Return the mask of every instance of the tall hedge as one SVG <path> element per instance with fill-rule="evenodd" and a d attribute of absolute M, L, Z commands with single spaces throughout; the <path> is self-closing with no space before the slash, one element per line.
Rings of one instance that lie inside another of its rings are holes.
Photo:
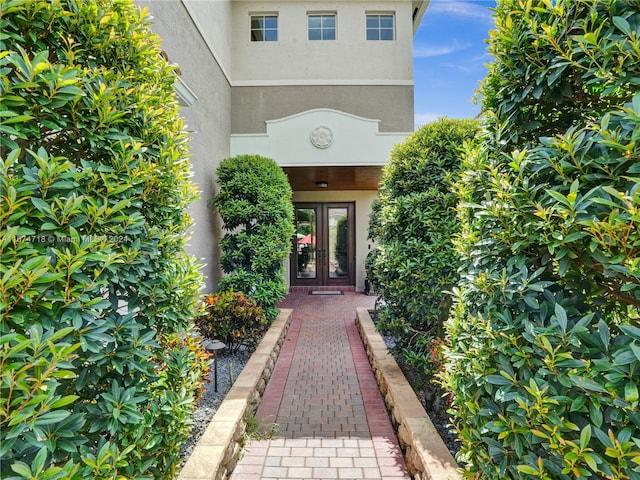
<path fill-rule="evenodd" d="M 227 275 L 218 284 L 220 290 L 230 289 L 243 292 L 255 300 L 270 318 L 276 318 L 275 304 L 283 299 L 287 292 L 284 264 L 291 251 L 291 240 L 294 234 L 292 191 L 285 173 L 273 160 L 257 155 L 241 155 L 223 160 L 216 171 L 221 192 L 212 200 L 215 210 L 221 215 L 226 233 L 220 244 L 222 269 Z"/>
<path fill-rule="evenodd" d="M 188 178 L 187 139 L 174 97 L 174 72 L 161 55 L 158 38 L 150 32 L 148 20 L 130 1 L 1 1 L 0 95 L 1 141 L 0 199 L 0 353 L 0 450 L 2 478 L 173 478 L 182 444 L 189 433 L 191 415 L 207 363 L 189 332 L 201 282 L 194 260 L 184 253 L 185 233 L 191 222 L 185 210 L 196 194 Z"/>
<path fill-rule="evenodd" d="M 478 128 L 476 120 L 459 120 L 443 118 L 420 128 L 392 151 L 389 163 L 384 169 L 378 195 L 373 205 L 369 226 L 369 236 L 380 245 L 366 260 L 367 275 L 374 290 L 381 297 L 380 318 L 382 326 L 392 331 L 401 345 L 411 346 L 413 338 L 442 336 L 442 323 L 446 319 L 451 303 L 447 292 L 456 283 L 458 260 L 451 239 L 459 230 L 456 214 L 457 197 L 451 188 L 460 171 L 460 153 L 463 143 L 473 138 Z"/>
<path fill-rule="evenodd" d="M 466 461 L 466 478 L 640 479 L 640 421 L 639 394 L 640 372 L 640 121 L 640 7 L 636 1 L 580 0 L 536 1 L 500 0 L 495 11 L 496 28 L 490 35 L 489 49 L 494 58 L 481 91 L 486 124 L 481 141 L 466 150 L 464 172 L 458 185 L 462 231 L 458 244 L 463 266 L 451 322 L 446 326 L 452 343 L 443 380 L 455 395 L 452 411 L 462 442 L 460 459 Z"/>

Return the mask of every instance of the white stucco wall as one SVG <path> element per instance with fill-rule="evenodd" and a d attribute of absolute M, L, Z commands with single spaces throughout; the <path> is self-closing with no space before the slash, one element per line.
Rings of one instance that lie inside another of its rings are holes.
<path fill-rule="evenodd" d="M 230 0 L 181 0 L 189 14 L 194 24 L 199 29 L 199 33 L 208 47 L 213 53 L 221 69 L 230 81 L 231 77 L 232 53 L 230 38 L 232 38 L 231 4 Z"/>
<path fill-rule="evenodd" d="M 234 86 L 257 85 L 346 84 L 413 85 L 412 43 L 413 39 L 412 4 L 407 1 L 376 1 L 354 0 L 340 3 L 320 1 L 232 1 L 233 64 L 231 74 Z M 392 41 L 366 41 L 366 13 L 394 13 L 396 39 Z M 307 12 L 312 13 L 336 13 L 336 40 L 312 41 L 307 40 Z M 278 42 L 251 42 L 250 37 L 250 14 L 278 13 Z"/>

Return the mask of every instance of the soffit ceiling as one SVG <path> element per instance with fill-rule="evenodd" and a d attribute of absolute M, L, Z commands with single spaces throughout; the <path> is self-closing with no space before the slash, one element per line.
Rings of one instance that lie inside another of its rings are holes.
<path fill-rule="evenodd" d="M 309 167 L 283 167 L 284 172 L 286 173 L 293 191 L 347 190 L 377 190 L 381 176 L 382 166 L 311 166 Z M 327 182 L 327 188 L 318 188 L 316 182 Z"/>

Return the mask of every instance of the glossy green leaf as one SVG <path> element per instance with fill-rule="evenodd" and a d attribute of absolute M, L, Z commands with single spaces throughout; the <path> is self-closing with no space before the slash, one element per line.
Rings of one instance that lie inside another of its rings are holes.
<path fill-rule="evenodd" d="M 590 425 L 586 425 L 582 430 L 580 436 L 580 447 L 582 450 L 586 449 L 590 442 L 591 438 L 591 427 Z"/>
<path fill-rule="evenodd" d="M 639 399 L 638 386 L 635 381 L 628 381 L 625 386 L 624 393 L 625 401 L 632 403 L 633 402 L 637 402 Z"/>

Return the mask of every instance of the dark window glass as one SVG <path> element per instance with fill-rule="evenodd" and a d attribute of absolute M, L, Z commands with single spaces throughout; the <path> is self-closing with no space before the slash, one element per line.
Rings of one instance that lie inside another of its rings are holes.
<path fill-rule="evenodd" d="M 321 31 L 320 29 L 309 29 L 308 35 L 308 39 L 311 40 L 322 40 L 322 36 Z"/>
<path fill-rule="evenodd" d="M 264 17 L 251 17 L 251 29 L 254 30 L 262 30 L 264 27 Z"/>
<path fill-rule="evenodd" d="M 391 29 L 381 29 L 380 32 L 380 40 L 392 40 L 394 39 L 393 30 Z"/>
<path fill-rule="evenodd" d="M 380 16 L 380 27 L 383 29 L 393 29 L 393 17 L 390 15 L 383 15 L 385 16 Z"/>
<path fill-rule="evenodd" d="M 251 41 L 277 41 L 278 37 L 278 17 L 274 15 L 255 15 L 251 17 Z"/>
<path fill-rule="evenodd" d="M 309 16 L 308 19 L 308 28 L 311 29 L 320 29 L 322 25 L 322 19 L 321 17 L 316 15 L 317 16 Z"/>

